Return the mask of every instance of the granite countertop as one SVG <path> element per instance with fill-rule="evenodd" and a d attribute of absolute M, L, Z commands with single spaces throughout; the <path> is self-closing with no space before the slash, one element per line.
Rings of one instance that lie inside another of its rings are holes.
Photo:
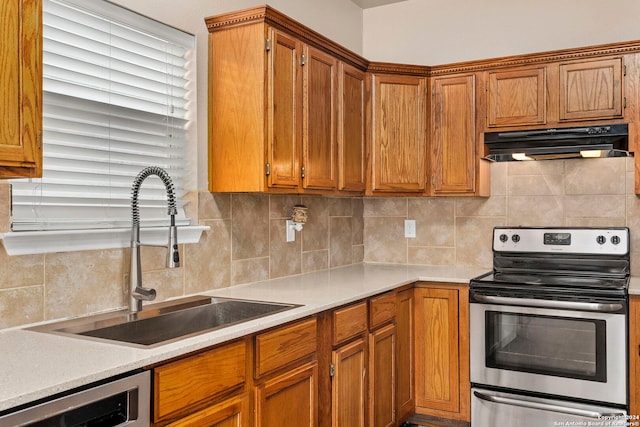
<path fill-rule="evenodd" d="M 26 330 L 30 325 L 0 331 L 0 412 L 5 410 L 100 380 L 137 369 L 269 328 L 408 284 L 421 280 L 460 283 L 467 283 L 472 278 L 485 272 L 484 270 L 375 264 L 358 264 L 350 266 L 210 291 L 202 294 L 214 296 L 250 299 L 298 304 L 303 306 L 286 311 L 157 347 L 149 349 L 134 348 L 123 345 L 99 342 Z"/>

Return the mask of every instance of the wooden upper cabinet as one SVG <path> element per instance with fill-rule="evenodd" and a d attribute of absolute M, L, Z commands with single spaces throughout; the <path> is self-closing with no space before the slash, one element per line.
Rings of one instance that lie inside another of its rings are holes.
<path fill-rule="evenodd" d="M 476 140 L 475 121 L 475 75 L 462 75 L 460 76 L 434 78 L 432 82 L 432 114 L 431 163 L 432 177 L 431 181 L 434 194 L 473 194 L 475 187 Z"/>
<path fill-rule="evenodd" d="M 365 60 L 268 6 L 262 6 L 205 18 L 209 33 L 209 189 L 215 192 L 257 192 L 335 194 L 339 192 L 364 192 L 364 78 L 362 74 L 368 65 Z"/>
<path fill-rule="evenodd" d="M 427 91 L 426 78 L 417 76 L 374 74 L 372 78 L 372 115 L 371 168 L 371 192 L 402 192 L 424 192 L 426 187 L 426 148 L 427 118 L 426 97 Z"/>
<path fill-rule="evenodd" d="M 623 114 L 622 77 L 622 57 L 568 62 L 559 65 L 560 90 L 559 95 L 559 121 L 568 121 L 621 118 Z"/>
<path fill-rule="evenodd" d="M 338 173 L 337 163 L 338 159 L 337 130 L 337 96 L 338 62 L 336 58 L 312 47 L 305 46 L 302 62 L 304 87 L 303 94 L 303 149 L 304 157 L 302 167 L 303 187 L 311 189 L 337 189 Z"/>
<path fill-rule="evenodd" d="M 534 67 L 513 70 L 493 71 L 487 73 L 487 127 L 500 127 L 530 125 L 540 125 L 546 123 L 546 84 L 544 67 Z"/>
<path fill-rule="evenodd" d="M 42 19 L 41 0 L 4 0 L 0 6 L 0 65 L 0 104 L 2 120 L 0 122 L 0 177 L 41 177 L 42 149 L 41 145 L 42 131 Z"/>
<path fill-rule="evenodd" d="M 296 39 L 274 29 L 270 33 L 270 49 L 268 71 L 268 102 L 267 106 L 268 118 L 268 132 L 267 155 L 269 167 L 268 176 L 268 187 L 297 188 L 300 182 L 301 172 L 299 160 L 300 156 L 302 133 L 302 104 L 298 101 L 302 93 L 302 79 L 299 62 L 302 54 L 302 44 Z"/>
<path fill-rule="evenodd" d="M 346 191 L 361 191 L 365 189 L 366 178 L 365 111 L 365 73 L 352 66 L 340 62 L 339 67 L 339 104 L 338 127 L 339 173 L 338 189 Z"/>

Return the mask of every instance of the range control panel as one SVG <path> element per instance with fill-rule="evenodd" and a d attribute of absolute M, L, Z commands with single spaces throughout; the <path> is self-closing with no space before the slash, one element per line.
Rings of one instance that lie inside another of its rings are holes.
<path fill-rule="evenodd" d="M 493 237 L 493 250 L 500 252 L 528 252 L 551 253 L 555 252 L 583 254 L 599 254 L 622 255 L 629 253 L 629 229 L 625 227 L 613 228 L 533 228 L 519 227 L 513 228 L 495 227 Z"/>

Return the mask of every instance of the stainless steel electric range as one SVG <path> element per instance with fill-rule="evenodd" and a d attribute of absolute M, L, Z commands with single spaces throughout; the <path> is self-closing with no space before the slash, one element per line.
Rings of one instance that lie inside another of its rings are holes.
<path fill-rule="evenodd" d="M 568 425 L 626 425 L 628 395 L 627 340 L 628 284 L 630 271 L 629 230 L 624 228 L 504 228 L 494 228 L 493 243 L 493 271 L 473 279 L 470 284 L 470 336 L 472 399 L 472 427 L 490 427 L 501 426 L 538 427 Z"/>

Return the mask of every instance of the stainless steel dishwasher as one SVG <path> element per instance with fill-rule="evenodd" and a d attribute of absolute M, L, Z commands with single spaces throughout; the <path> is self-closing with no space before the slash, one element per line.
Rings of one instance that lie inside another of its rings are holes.
<path fill-rule="evenodd" d="M 123 426 L 134 427 L 143 426 L 148 427 L 150 423 L 150 373 L 146 371 L 67 394 L 24 408 L 0 416 L 0 426 L 33 427 L 103 427 Z"/>

